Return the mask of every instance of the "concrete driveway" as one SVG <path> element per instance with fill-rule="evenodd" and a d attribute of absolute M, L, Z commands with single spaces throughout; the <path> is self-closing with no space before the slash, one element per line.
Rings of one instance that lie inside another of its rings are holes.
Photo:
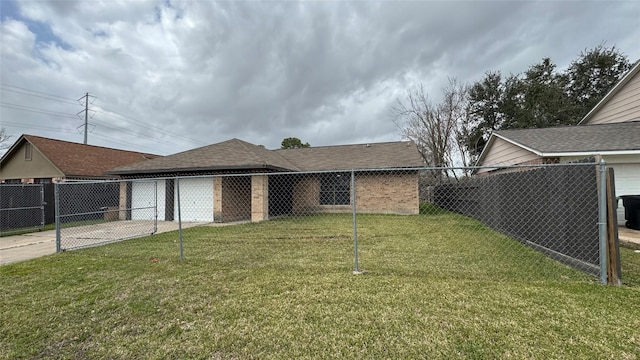
<path fill-rule="evenodd" d="M 116 221 L 99 224 L 62 229 L 62 248 L 97 246 L 109 241 L 121 237 L 126 237 L 125 234 L 139 234 L 135 237 L 145 236 L 144 229 L 148 229 L 148 236 L 153 230 L 153 223 L 149 221 Z M 20 235 L 0 237 L 0 265 L 14 263 L 56 253 L 56 230 L 49 230 Z M 167 221 L 158 223 L 155 234 L 178 230 L 178 222 Z M 206 224 L 206 223 L 182 223 L 182 229 Z"/>
<path fill-rule="evenodd" d="M 27 234 L 2 237 L 0 239 L 0 265 L 22 261 L 55 253 L 56 249 L 55 241 L 56 239 L 56 230 L 50 230 L 48 231 L 36 232 Z"/>

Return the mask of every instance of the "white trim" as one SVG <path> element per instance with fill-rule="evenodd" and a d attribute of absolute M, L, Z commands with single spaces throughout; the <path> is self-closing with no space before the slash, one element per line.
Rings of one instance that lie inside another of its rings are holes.
<path fill-rule="evenodd" d="M 503 140 L 508 142 L 521 148 L 540 156 L 544 156 L 544 153 L 517 142 L 513 140 L 506 137 L 502 136 L 499 134 L 495 134 L 495 135 Z"/>
<path fill-rule="evenodd" d="M 556 157 L 579 156 L 583 156 L 606 155 L 640 155 L 640 150 L 619 150 L 615 151 L 593 151 L 571 152 L 566 152 L 552 153 L 554 152 L 546 153 L 541 153 L 540 157 L 541 156 L 546 157 Z"/>
<path fill-rule="evenodd" d="M 633 78 L 636 73 L 640 72 L 640 59 L 636 63 L 618 82 L 593 108 L 580 120 L 577 125 L 583 125 L 583 122 L 587 125 L 589 119 L 605 105 L 617 92 Z"/>

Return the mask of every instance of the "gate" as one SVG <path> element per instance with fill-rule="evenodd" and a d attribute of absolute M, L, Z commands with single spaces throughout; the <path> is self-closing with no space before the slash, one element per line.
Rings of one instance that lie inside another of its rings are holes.
<path fill-rule="evenodd" d="M 56 207 L 57 251 L 61 251 L 96 246 L 153 234 L 157 231 L 158 207 L 158 186 L 157 181 L 98 181 L 84 182 L 56 183 Z"/>
<path fill-rule="evenodd" d="M 44 229 L 45 218 L 44 213 L 44 189 L 42 184 L 0 184 L 0 235 L 3 235 Z"/>

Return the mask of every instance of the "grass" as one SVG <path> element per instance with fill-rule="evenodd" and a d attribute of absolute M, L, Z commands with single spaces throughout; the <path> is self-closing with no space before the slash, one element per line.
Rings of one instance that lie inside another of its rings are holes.
<path fill-rule="evenodd" d="M 615 287 L 598 285 L 594 278 L 552 261 L 506 237 L 481 227 L 478 222 L 456 215 L 442 213 L 426 216 L 359 215 L 358 219 L 359 259 L 364 275 L 353 275 L 353 245 L 350 215 L 332 215 L 277 220 L 219 228 L 201 227 L 184 230 L 184 262 L 178 261 L 176 233 L 168 233 L 84 250 L 72 251 L 0 268 L 0 358 L 198 358 L 202 359 L 289 358 L 585 358 L 635 359 L 640 353 L 640 286 Z M 640 285 L 640 255 L 624 247 L 621 251 L 625 283 Z"/>

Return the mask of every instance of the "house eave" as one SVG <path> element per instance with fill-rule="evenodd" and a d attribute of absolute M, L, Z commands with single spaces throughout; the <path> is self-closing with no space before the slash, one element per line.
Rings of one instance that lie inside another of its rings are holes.
<path fill-rule="evenodd" d="M 197 172 L 226 171 L 251 170 L 263 170 L 286 171 L 295 171 L 295 170 L 284 168 L 263 164 L 251 165 L 227 166 L 201 167 L 170 168 L 147 169 L 141 170 L 106 171 L 105 174 L 112 175 L 116 175 L 155 174 L 180 173 Z"/>
<path fill-rule="evenodd" d="M 620 155 L 640 155 L 640 150 L 612 150 L 610 151 L 586 151 L 564 152 L 553 152 L 541 153 L 541 157 L 549 158 L 552 157 L 572 157 L 583 156 L 588 157 L 592 156 L 601 155 L 605 156 L 607 155 L 611 156 Z"/>

